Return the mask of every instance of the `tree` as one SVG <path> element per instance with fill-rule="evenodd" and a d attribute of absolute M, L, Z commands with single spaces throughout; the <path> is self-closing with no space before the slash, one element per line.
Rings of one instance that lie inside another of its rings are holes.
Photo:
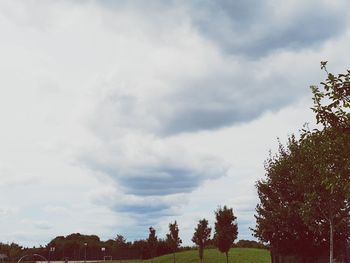
<path fill-rule="evenodd" d="M 257 225 L 256 229 L 254 230 L 255 236 L 264 242 L 269 242 L 272 248 L 272 257 L 274 258 L 276 254 L 297 254 L 303 258 L 306 262 L 311 262 L 325 244 L 324 243 L 326 236 L 323 231 L 317 232 L 311 230 L 300 213 L 305 201 L 305 193 L 311 189 L 307 179 L 299 176 L 300 168 L 303 167 L 306 171 L 311 170 L 307 166 L 305 151 L 301 151 L 298 140 L 297 141 L 294 136 L 290 137 L 286 148 L 280 143 L 278 154 L 269 157 L 265 164 L 266 175 L 266 179 L 260 180 L 257 184 L 258 194 L 260 201 L 256 209 L 257 213 L 256 217 Z M 303 173 L 312 177 L 314 173 Z"/>
<path fill-rule="evenodd" d="M 329 252 L 330 262 L 333 262 L 334 254 L 334 242 L 336 237 L 347 236 L 346 230 L 349 223 L 350 202 L 349 204 L 350 180 L 349 176 L 350 168 L 350 132 L 339 132 L 339 130 L 331 127 L 327 127 L 321 131 L 314 132 L 305 137 L 300 144 L 301 151 L 304 151 L 304 166 L 297 165 L 299 177 L 304 181 L 307 180 L 308 189 L 305 189 L 305 199 L 301 209 L 301 216 L 308 225 L 316 231 L 328 232 Z"/>
<path fill-rule="evenodd" d="M 155 255 L 158 239 L 157 241 L 156 230 L 152 227 L 150 227 L 149 230 L 149 236 L 147 240 L 149 248 L 150 254 L 150 258 L 151 256 L 152 260 Z"/>
<path fill-rule="evenodd" d="M 314 193 L 311 196 L 311 200 L 319 204 L 315 206 L 308 205 L 310 209 L 306 209 L 306 215 L 316 220 L 321 218 L 329 223 L 329 250 L 330 262 L 333 262 L 334 232 L 337 225 L 337 220 L 346 220 L 349 209 L 347 200 L 349 191 L 349 173 L 348 169 L 349 165 L 349 137 L 347 136 L 350 132 L 350 69 L 344 74 L 335 75 L 327 71 L 327 61 L 321 62 L 321 67 L 327 74 L 327 79 L 321 83 L 321 88 L 314 86 L 311 87 L 313 95 L 314 107 L 311 109 L 315 112 L 317 123 L 323 124 L 323 129 L 304 133 L 304 137 L 308 136 L 308 145 L 313 144 L 309 149 L 317 148 L 317 169 L 320 179 L 318 182 L 325 188 L 322 195 Z M 321 203 L 326 204 L 327 209 L 319 209 Z M 315 207 L 319 210 L 315 218 Z M 316 138 L 322 136 L 322 142 Z"/>
<path fill-rule="evenodd" d="M 203 255 L 204 249 L 206 245 L 210 239 L 211 229 L 212 228 L 208 227 L 208 221 L 205 219 L 203 219 L 199 221 L 199 222 L 192 238 L 192 242 L 193 242 L 198 246 L 199 250 L 199 254 L 200 262 L 203 262 Z"/>
<path fill-rule="evenodd" d="M 2 260 L 6 259 L 11 261 L 13 262 L 18 260 L 23 251 L 23 247 L 15 243 L 7 244 L 1 243 L 0 241 L 0 253 L 6 254 L 7 258 L 3 258 Z"/>
<path fill-rule="evenodd" d="M 328 72 L 326 67 L 327 61 L 321 63 L 321 69 L 324 69 L 327 74 L 327 79 L 323 82 L 321 82 L 322 87 L 320 88 L 316 86 L 311 87 L 314 98 L 313 96 L 314 107 L 311 109 L 315 112 L 316 116 L 317 123 L 321 123 L 325 127 L 330 127 L 344 129 L 349 129 L 350 125 L 350 70 L 343 74 L 338 74 L 338 76 Z"/>
<path fill-rule="evenodd" d="M 172 224 L 171 222 L 169 225 L 169 234 L 167 234 L 167 240 L 170 244 L 173 250 L 173 261 L 174 263 L 176 262 L 175 255 L 176 251 L 181 243 L 182 243 L 182 241 L 179 237 L 179 229 L 176 221 Z"/>
<path fill-rule="evenodd" d="M 126 247 L 127 242 L 123 235 L 117 234 L 116 239 L 115 237 L 115 241 L 116 247 L 118 247 L 122 248 Z"/>
<path fill-rule="evenodd" d="M 228 252 L 232 246 L 234 241 L 237 237 L 238 233 L 238 229 L 236 221 L 237 218 L 235 217 L 233 213 L 233 209 L 231 207 L 230 209 L 225 206 L 223 208 L 219 207 L 215 213 L 216 217 L 215 230 L 215 237 L 217 244 L 218 249 L 222 252 L 226 254 L 226 259 L 227 263 L 228 263 Z"/>
<path fill-rule="evenodd" d="M 334 240 L 338 249 L 345 243 L 348 232 L 350 205 L 349 201 L 350 185 L 350 133 L 340 133 L 327 127 L 325 130 L 304 135 L 300 140 L 290 137 L 286 150 L 280 145 L 279 153 L 274 157 L 270 157 L 265 167 L 267 179 L 259 181 L 257 185 L 260 202 L 257 207 L 257 227 L 254 234 L 263 241 L 268 242 L 280 253 L 291 253 L 296 252 L 302 256 L 311 256 L 313 251 L 315 255 L 319 254 L 318 250 L 326 245 L 325 241 L 328 239 L 330 262 L 333 261 Z"/>
<path fill-rule="evenodd" d="M 334 75 L 329 73 L 326 68 L 326 62 L 322 62 L 320 67 L 327 72 L 327 80 L 321 83 L 322 88 L 312 87 L 314 105 L 312 109 L 315 113 L 317 123 L 322 125 L 322 128 L 311 131 L 303 129 L 298 140 L 293 136 L 289 139 L 286 150 L 280 145 L 279 153 L 269 159 L 265 168 L 267 178 L 258 182 L 257 185 L 260 202 L 257 207 L 257 227 L 254 233 L 263 241 L 268 242 L 280 252 L 291 252 L 292 247 L 301 255 L 307 247 L 307 254 L 311 255 L 310 251 L 315 251 L 324 246 L 327 240 L 329 248 L 329 261 L 333 263 L 335 250 L 340 250 L 349 234 L 350 190 L 350 115 L 349 111 L 350 95 L 350 70 L 345 74 Z"/>

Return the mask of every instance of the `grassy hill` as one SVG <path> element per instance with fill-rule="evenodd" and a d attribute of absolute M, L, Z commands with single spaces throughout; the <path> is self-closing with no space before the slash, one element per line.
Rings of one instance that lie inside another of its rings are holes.
<path fill-rule="evenodd" d="M 271 263 L 269 251 L 263 249 L 243 248 L 235 248 L 230 250 L 229 257 L 229 263 Z M 226 259 L 225 254 L 221 253 L 216 249 L 206 249 L 204 255 L 204 263 L 226 263 Z M 199 263 L 198 251 L 189 251 L 176 253 L 176 263 Z M 126 263 L 141 263 L 139 262 L 148 263 L 173 263 L 173 254 L 155 258 L 152 260 L 143 260 L 145 261 L 138 260 L 134 261 L 130 260 L 120 261 L 113 261 L 113 263 L 121 262 Z"/>

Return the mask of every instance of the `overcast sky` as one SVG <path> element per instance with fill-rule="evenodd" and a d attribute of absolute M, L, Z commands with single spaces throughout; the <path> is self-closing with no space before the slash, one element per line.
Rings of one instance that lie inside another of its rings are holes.
<path fill-rule="evenodd" d="M 255 226 L 254 212 L 257 201 L 255 182 L 264 176 L 263 165 L 271 150 L 276 152 L 278 136 L 283 143 L 291 133 L 297 133 L 306 121 L 312 123 L 310 84 L 317 84 L 326 77 L 319 67 L 320 60 L 329 60 L 329 71 L 340 73 L 349 68 L 350 26 L 348 13 L 350 5 L 347 0 L 276 1 L 186 0 L 123 1 L 101 0 L 89 1 L 5 0 L 0 2 L 0 240 L 19 243 L 26 246 L 44 245 L 56 236 L 77 232 L 97 235 L 106 240 L 122 233 L 129 241 L 147 237 L 149 225 L 156 228 L 158 237 L 164 237 L 170 223 L 177 219 L 184 244 L 191 245 L 193 230 L 199 219 L 206 217 L 213 227 L 215 211 L 220 204 L 233 208 L 238 221 L 240 239 L 253 239 L 250 228 Z"/>

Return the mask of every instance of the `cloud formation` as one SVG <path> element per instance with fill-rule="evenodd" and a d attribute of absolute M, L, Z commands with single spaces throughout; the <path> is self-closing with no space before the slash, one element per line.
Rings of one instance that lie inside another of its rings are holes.
<path fill-rule="evenodd" d="M 308 49 L 311 47 L 318 47 L 328 40 L 335 37 L 344 32 L 344 28 L 342 25 L 346 22 L 347 18 L 343 8 L 347 4 L 340 0 L 335 3 L 328 1 L 313 1 L 303 4 L 293 1 L 287 1 L 282 4 L 275 1 L 267 1 L 261 2 L 253 0 L 245 1 L 223 1 L 193 1 L 192 11 L 194 24 L 199 28 L 202 33 L 222 47 L 223 50 L 232 55 L 242 55 L 251 58 L 258 58 L 263 57 L 277 50 L 293 50 Z"/>
<path fill-rule="evenodd" d="M 0 208 L 0 229 L 6 241 L 22 241 L 28 244 L 44 244 L 54 236 L 72 232 L 95 233 L 107 239 L 120 232 L 130 239 L 145 237 L 149 225 L 155 225 L 160 235 L 165 234 L 168 223 L 178 217 L 182 235 L 188 244 L 197 219 L 207 217 L 213 224 L 213 211 L 219 204 L 233 206 L 239 219 L 241 237 L 250 238 L 248 227 L 254 224 L 253 214 L 256 201 L 254 182 L 264 174 L 262 166 L 269 149 L 274 146 L 275 138 L 294 132 L 306 121 L 313 119 L 306 113 L 310 105 L 303 100 L 309 96 L 308 86 L 319 82 L 324 76 L 318 67 L 319 61 L 326 59 L 333 63 L 335 71 L 342 71 L 349 65 L 346 56 L 350 40 L 349 23 L 346 14 L 348 1 L 310 1 L 303 4 L 288 0 L 281 5 L 273 0 L 263 1 L 184 1 L 158 0 L 151 3 L 143 1 L 43 1 L 39 0 L 19 1 L 0 2 L 0 32 L 3 36 L 0 45 L 0 90 L 0 118 L 2 122 L 0 141 L 0 196 L 9 203 Z"/>

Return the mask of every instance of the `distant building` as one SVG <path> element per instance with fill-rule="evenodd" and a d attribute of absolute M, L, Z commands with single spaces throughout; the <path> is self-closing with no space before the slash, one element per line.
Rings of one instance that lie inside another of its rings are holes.
<path fill-rule="evenodd" d="M 5 254 L 0 253 L 0 261 L 2 262 L 9 257 Z"/>

